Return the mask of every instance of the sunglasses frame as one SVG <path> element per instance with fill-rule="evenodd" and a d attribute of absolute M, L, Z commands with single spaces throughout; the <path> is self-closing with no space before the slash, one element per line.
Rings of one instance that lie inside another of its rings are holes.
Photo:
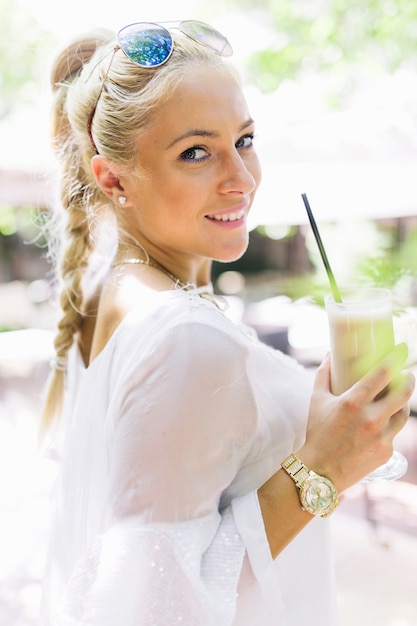
<path fill-rule="evenodd" d="M 114 48 L 95 103 L 88 117 L 87 124 L 87 131 L 92 146 L 97 155 L 99 153 L 92 134 L 92 126 L 97 106 L 104 89 L 115 55 L 118 50 L 122 50 L 126 57 L 138 66 L 151 70 L 159 67 L 167 62 L 171 56 L 174 48 L 174 41 L 171 33 L 169 29 L 165 28 L 164 24 L 176 24 L 171 28 L 178 28 L 181 32 L 194 41 L 211 49 L 220 56 L 227 57 L 231 56 L 233 52 L 232 48 L 226 37 L 218 31 L 206 23 L 195 20 L 186 20 L 178 22 L 140 22 L 127 25 L 118 31 L 117 38 L 118 43 Z M 170 36 L 171 47 L 165 58 L 160 62 L 151 65 L 140 63 L 131 56 L 120 41 L 122 33 L 135 26 L 142 27 L 142 31 L 138 29 L 138 33 L 147 31 L 144 27 L 154 27 L 164 31 Z M 223 42 L 223 49 L 215 48 L 204 40 L 204 31 L 216 36 L 218 40 Z M 197 33 L 190 34 L 185 26 L 189 24 L 200 26 L 202 31 L 200 40 Z"/>

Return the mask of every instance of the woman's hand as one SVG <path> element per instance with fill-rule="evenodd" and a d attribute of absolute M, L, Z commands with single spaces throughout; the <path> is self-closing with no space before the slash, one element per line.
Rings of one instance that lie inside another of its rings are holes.
<path fill-rule="evenodd" d="M 328 356 L 319 368 L 316 377 L 310 407 L 310 411 L 305 444 L 297 453 L 304 463 L 318 473 L 330 478 L 340 492 L 357 482 L 389 459 L 393 451 L 393 438 L 406 424 L 410 411 L 408 402 L 413 392 L 415 382 L 414 377 L 409 371 L 402 371 L 407 358 L 407 347 L 400 343 L 383 361 L 348 390 L 339 396 L 334 396 L 330 391 L 330 361 Z"/>
<path fill-rule="evenodd" d="M 409 414 L 408 402 L 414 389 L 415 380 L 411 373 L 402 370 L 407 358 L 407 347 L 401 343 L 384 360 L 347 391 L 338 397 L 330 392 L 330 359 L 326 358 L 317 372 L 310 405 L 310 411 L 305 443 L 296 454 L 307 467 L 319 474 L 328 477 L 334 484 L 339 493 L 356 483 L 390 458 L 393 450 L 393 438 L 406 424 Z M 278 470 L 258 491 L 259 502 L 272 557 L 276 557 L 311 520 L 314 516 L 302 509 L 295 485 L 284 470 Z"/>

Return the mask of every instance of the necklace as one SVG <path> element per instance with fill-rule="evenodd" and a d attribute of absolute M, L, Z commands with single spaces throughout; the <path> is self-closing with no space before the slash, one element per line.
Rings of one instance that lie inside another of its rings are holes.
<path fill-rule="evenodd" d="M 190 290 L 194 289 L 194 285 L 191 283 L 186 283 L 174 275 L 161 264 L 150 257 L 146 260 L 134 257 L 136 258 L 129 258 L 115 263 L 110 267 L 115 268 L 122 265 L 135 265 L 137 264 L 154 267 L 163 273 L 173 281 L 175 285 L 185 290 Z M 198 295 L 201 298 L 206 299 L 213 303 L 219 310 L 224 311 L 229 307 L 225 299 L 221 296 L 208 292 L 199 291 Z"/>
<path fill-rule="evenodd" d="M 186 283 L 174 275 L 161 264 L 150 258 L 146 260 L 138 258 L 129 258 L 122 261 L 112 264 L 113 268 L 123 265 L 128 264 L 138 264 L 150 266 L 160 271 L 170 278 L 175 284 L 182 288 L 186 288 L 191 286 L 190 283 Z"/>

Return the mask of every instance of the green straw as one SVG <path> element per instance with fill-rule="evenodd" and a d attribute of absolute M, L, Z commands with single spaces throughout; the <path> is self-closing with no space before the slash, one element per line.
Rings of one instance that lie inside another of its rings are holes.
<path fill-rule="evenodd" d="M 312 212 L 310 206 L 309 202 L 305 193 L 303 193 L 302 197 L 308 216 L 319 250 L 321 257 L 323 261 L 330 284 L 330 285 L 335 302 L 342 302 L 342 299 L 329 262 L 327 256 L 317 225 Z"/>

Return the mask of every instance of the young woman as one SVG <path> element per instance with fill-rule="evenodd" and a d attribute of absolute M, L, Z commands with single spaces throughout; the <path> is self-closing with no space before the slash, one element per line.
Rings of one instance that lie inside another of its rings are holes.
<path fill-rule="evenodd" d="M 327 517 L 337 506 L 337 495 L 390 457 L 394 435 L 405 425 L 414 381 L 409 373 L 398 374 L 407 358 L 401 345 L 377 368 L 339 398 L 329 392 L 329 360 L 320 367 L 313 386 L 309 376 L 297 363 L 257 341 L 253 333 L 231 321 L 209 283 L 211 261 L 234 261 L 245 252 L 248 241 L 247 218 L 261 175 L 253 141 L 255 127 L 236 76 L 224 57 L 231 55 L 230 45 L 220 33 L 200 22 L 186 21 L 177 25 L 133 24 L 114 35 L 102 33 L 81 37 L 57 56 L 51 77 L 56 100 L 52 140 L 62 168 L 61 202 L 65 219 L 60 238 L 61 316 L 55 341 L 56 359 L 45 408 L 44 428 L 61 428 L 60 481 L 45 587 L 41 625 L 157 626 L 334 626 L 337 621 Z M 392 380 L 396 369 L 397 375 L 387 394 L 373 400 Z"/>

